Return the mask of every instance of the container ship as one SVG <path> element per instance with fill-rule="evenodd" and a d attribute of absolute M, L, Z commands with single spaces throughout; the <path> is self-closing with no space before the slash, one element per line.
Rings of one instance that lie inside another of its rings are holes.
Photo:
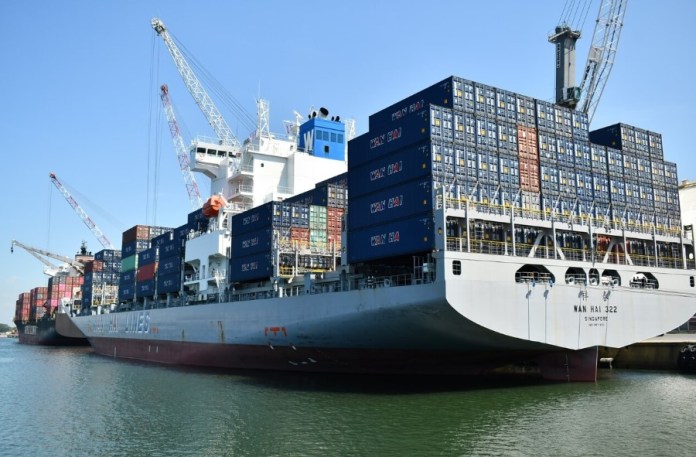
<path fill-rule="evenodd" d="M 693 237 L 681 228 L 676 164 L 664 160 L 661 135 L 622 123 L 590 132 L 585 113 L 453 75 L 369 117 L 369 132 L 349 140 L 345 123 L 324 109 L 312 113 L 287 136 L 258 133 L 235 152 L 216 143 L 194 142 L 191 152 L 192 169 L 211 177 L 211 199 L 181 226 L 152 233 L 146 225 L 124 231 L 118 303 L 106 308 L 87 307 L 72 320 L 99 354 L 111 357 L 181 365 L 268 370 L 345 373 L 424 374 L 482 374 L 520 367 L 550 380 L 595 381 L 598 347 L 622 347 L 675 329 L 696 314 Z"/>
<path fill-rule="evenodd" d="M 50 276 L 47 286 L 36 287 L 27 292 L 20 293 L 16 302 L 14 321 L 18 331 L 19 343 L 24 344 L 55 346 L 85 346 L 89 344 L 86 338 L 79 334 L 62 334 L 57 331 L 56 323 L 69 308 L 77 310 L 82 309 L 82 297 L 84 284 L 83 265 L 91 265 L 93 257 L 84 243 L 75 256 L 75 260 L 65 267 L 51 272 L 45 270 Z M 13 247 L 16 243 L 32 253 L 34 248 L 13 241 Z"/>

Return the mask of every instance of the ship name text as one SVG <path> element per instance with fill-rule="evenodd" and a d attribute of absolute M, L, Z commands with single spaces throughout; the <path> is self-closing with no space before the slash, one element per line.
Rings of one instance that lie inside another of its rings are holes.
<path fill-rule="evenodd" d="M 386 166 L 383 166 L 376 169 L 370 171 L 370 181 L 376 181 L 383 178 L 403 171 L 403 165 L 402 161 L 397 161 Z"/>
<path fill-rule="evenodd" d="M 392 209 L 397 208 L 403 205 L 403 195 L 397 195 L 388 199 L 384 199 L 374 202 L 370 204 L 370 210 L 371 214 L 379 213 L 387 209 Z"/>

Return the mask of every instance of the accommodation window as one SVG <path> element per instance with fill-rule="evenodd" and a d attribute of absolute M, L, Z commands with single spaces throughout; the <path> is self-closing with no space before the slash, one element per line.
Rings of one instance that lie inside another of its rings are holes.
<path fill-rule="evenodd" d="M 454 275 L 461 275 L 461 262 L 458 260 L 454 260 L 452 264 L 452 271 Z"/>

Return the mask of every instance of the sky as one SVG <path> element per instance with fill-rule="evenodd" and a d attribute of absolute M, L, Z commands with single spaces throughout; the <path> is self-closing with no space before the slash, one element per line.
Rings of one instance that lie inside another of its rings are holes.
<path fill-rule="evenodd" d="M 554 95 L 554 47 L 546 40 L 563 15 L 564 0 L 414 1 L 353 0 L 348 2 L 256 0 L 252 2 L 160 0 L 86 1 L 0 0 L 0 133 L 3 164 L 0 185 L 0 239 L 8 248 L 0 253 L 0 323 L 11 324 L 18 294 L 48 283 L 41 263 L 20 248 L 11 253 L 8 245 L 14 240 L 72 258 L 84 240 L 92 253 L 103 247 L 48 178 L 53 171 L 114 245 L 120 246 L 122 232 L 138 223 L 174 227 L 184 224 L 190 206 L 159 97 L 159 86 L 166 82 L 186 143 L 197 137 L 214 135 L 186 89 L 163 43 L 149 24 L 157 16 L 217 85 L 255 118 L 257 98 L 270 100 L 271 132 L 284 132 L 282 121 L 293 119 L 293 110 L 303 114 L 324 105 L 333 114 L 355 119 L 357 135 L 367 131 L 368 116 L 452 74 L 551 102 Z M 679 179 L 696 180 L 694 51 L 688 51 L 696 8 L 694 0 L 632 1 L 628 5 L 615 62 L 590 129 L 622 122 L 663 134 L 665 159 L 678 163 Z M 592 0 L 577 49 L 577 70 L 584 68 L 600 0 Z M 217 102 L 229 125 L 241 141 L 250 134 L 227 103 Z M 208 180 L 196 175 L 204 197 L 208 196 Z"/>

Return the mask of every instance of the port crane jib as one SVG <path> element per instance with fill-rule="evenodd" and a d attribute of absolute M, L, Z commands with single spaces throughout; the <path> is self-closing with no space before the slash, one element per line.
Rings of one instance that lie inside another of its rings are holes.
<path fill-rule="evenodd" d="M 45 265 L 44 272 L 47 275 L 52 277 L 60 273 L 69 273 L 71 268 L 74 269 L 77 274 L 83 275 L 84 271 L 84 264 L 69 257 L 54 253 L 44 249 L 40 249 L 20 242 L 16 240 L 12 240 L 11 245 L 11 252 L 14 252 L 14 246 L 20 247 L 43 263 Z M 57 266 L 45 258 L 48 257 L 63 262 L 65 265 Z M 85 245 L 83 242 L 82 250 L 86 251 Z"/>
<path fill-rule="evenodd" d="M 98 240 L 105 249 L 114 249 L 113 245 L 87 214 L 81 207 L 54 173 L 50 173 L 49 176 L 51 180 L 56 187 L 63 195 L 70 205 L 75 211 Z"/>

